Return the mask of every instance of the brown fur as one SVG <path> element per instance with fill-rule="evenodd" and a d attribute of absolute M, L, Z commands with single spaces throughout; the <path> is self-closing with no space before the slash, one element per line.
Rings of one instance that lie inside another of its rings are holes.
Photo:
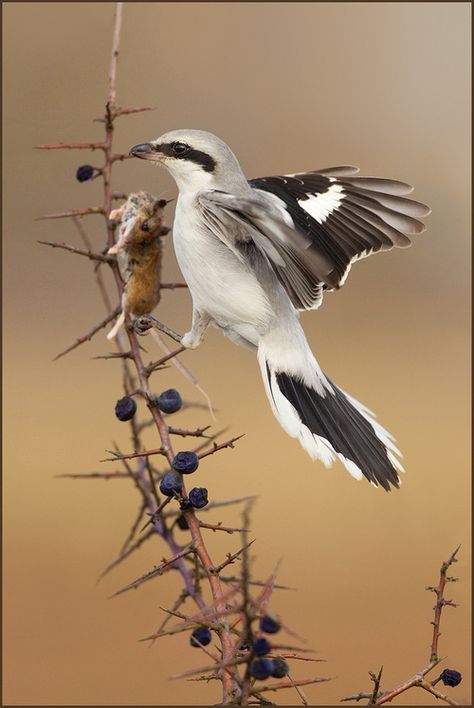
<path fill-rule="evenodd" d="M 129 274 L 126 282 L 123 303 L 124 309 L 132 315 L 140 315 L 150 313 L 158 303 L 160 299 L 160 287 L 162 248 L 160 235 L 146 240 L 131 241 L 126 248 L 128 259 L 127 270 Z"/>
<path fill-rule="evenodd" d="M 107 252 L 117 255 L 120 270 L 125 283 L 122 299 L 122 313 L 107 336 L 109 340 L 114 338 L 123 324 L 126 313 L 136 316 L 150 313 L 158 303 L 160 299 L 161 264 L 162 256 L 162 234 L 167 233 L 169 229 L 162 229 L 163 210 L 167 200 L 159 200 L 147 193 L 142 191 L 131 194 L 124 205 L 110 214 L 110 218 L 121 220 L 119 241 Z M 141 227 L 146 223 L 146 231 Z"/>
<path fill-rule="evenodd" d="M 129 196 L 130 208 L 135 210 L 135 221 L 133 229 L 127 240 L 124 249 L 126 255 L 125 286 L 123 305 L 124 310 L 133 315 L 140 315 L 150 313 L 158 303 L 160 299 L 160 286 L 162 251 L 161 231 L 164 203 L 143 191 L 135 195 Z M 149 229 L 145 232 L 141 227 L 145 222 Z"/>

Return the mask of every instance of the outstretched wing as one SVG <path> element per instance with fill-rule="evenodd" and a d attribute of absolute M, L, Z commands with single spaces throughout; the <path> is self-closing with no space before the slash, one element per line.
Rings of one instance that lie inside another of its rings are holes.
<path fill-rule="evenodd" d="M 284 286 L 296 307 L 308 308 L 319 296 L 322 283 L 326 282 L 333 267 L 331 262 L 320 250 L 313 248 L 310 234 L 296 226 L 279 199 L 268 194 L 260 195 L 256 192 L 243 195 L 236 195 L 217 190 L 200 193 L 197 198 L 201 216 L 206 227 L 245 263 L 253 258 L 255 249 L 265 258 Z"/>
<path fill-rule="evenodd" d="M 271 194 L 276 197 L 291 219 L 295 228 L 310 238 L 309 252 L 315 251 L 331 264 L 331 269 L 319 282 L 319 292 L 310 304 L 302 297 L 300 305 L 289 290 L 289 294 L 295 306 L 304 309 L 312 309 L 318 307 L 322 299 L 322 288 L 333 289 L 343 285 L 353 262 L 382 250 L 387 250 L 395 246 L 406 247 L 411 243 L 409 237 L 423 232 L 426 227 L 418 218 L 429 215 L 431 209 L 425 205 L 404 197 L 414 189 L 404 182 L 370 177 L 355 177 L 359 170 L 355 167 L 346 166 L 323 169 L 313 172 L 267 177 L 250 180 L 250 184 L 256 192 Z"/>

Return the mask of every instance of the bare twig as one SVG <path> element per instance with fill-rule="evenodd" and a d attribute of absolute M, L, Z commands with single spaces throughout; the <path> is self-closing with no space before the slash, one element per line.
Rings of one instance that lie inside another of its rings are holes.
<path fill-rule="evenodd" d="M 102 254 L 89 251 L 91 250 L 85 251 L 63 243 L 55 242 L 43 241 L 39 240 L 38 243 L 50 246 L 50 247 L 63 249 L 74 254 L 81 255 L 93 260 L 105 263 L 110 263 L 114 261 L 113 257 L 104 255 Z"/>
<path fill-rule="evenodd" d="M 276 691 L 287 688 L 293 688 L 296 686 L 303 686 L 318 683 L 326 682 L 333 679 L 330 677 L 318 677 L 311 679 L 305 679 L 289 682 L 281 682 L 273 684 L 269 684 L 258 688 L 251 688 L 251 694 L 255 695 L 271 691 Z"/>
<path fill-rule="evenodd" d="M 179 559 L 194 552 L 192 547 L 189 546 L 170 558 L 164 561 L 158 566 L 149 571 L 131 583 L 123 587 L 114 593 L 111 597 L 115 597 L 139 586 L 155 577 L 161 575 L 168 570 L 170 566 L 174 564 Z"/>
<path fill-rule="evenodd" d="M 169 426 L 169 433 L 172 434 L 183 437 L 198 437 L 210 439 L 204 433 L 212 426 L 208 425 L 201 428 L 197 428 L 194 430 L 190 430 L 172 427 L 173 426 Z"/>
<path fill-rule="evenodd" d="M 434 695 L 438 698 L 452 705 L 458 705 L 456 702 L 440 693 L 424 677 L 442 661 L 438 654 L 438 642 L 440 634 L 439 630 L 442 610 L 443 606 L 457 606 L 452 601 L 444 599 L 444 592 L 447 582 L 452 582 L 458 579 L 447 577 L 447 572 L 450 566 L 457 561 L 456 556 L 460 547 L 459 545 L 448 559 L 442 563 L 440 570 L 440 579 L 437 587 L 430 586 L 425 589 L 435 593 L 437 600 L 434 610 L 433 631 L 429 663 L 425 667 L 391 690 L 380 692 L 379 688 L 382 668 L 377 676 L 369 672 L 371 678 L 374 682 L 374 688 L 372 692 L 363 692 L 342 698 L 341 702 L 352 700 L 358 701 L 369 697 L 369 705 L 382 705 L 393 700 L 397 696 L 414 687 L 420 687 Z"/>
<path fill-rule="evenodd" d="M 69 210 L 69 211 L 62 212 L 50 214 L 39 217 L 37 217 L 37 221 L 41 220 L 67 218 L 82 216 L 92 215 L 97 214 L 105 214 L 103 207 L 88 207 L 86 208 Z"/>
<path fill-rule="evenodd" d="M 108 450 L 106 451 L 112 453 L 114 457 L 102 459 L 100 462 L 108 462 L 117 460 L 127 460 L 131 459 L 147 457 L 158 454 L 166 456 L 167 454 L 165 449 L 162 445 L 162 447 L 154 449 L 148 450 L 137 451 L 133 453 L 124 454 L 118 453 Z"/>
<path fill-rule="evenodd" d="M 75 143 L 57 143 L 43 144 L 35 146 L 36 149 L 50 150 L 63 149 L 88 149 L 93 150 L 100 149 L 105 150 L 105 144 L 101 142 Z"/>
<path fill-rule="evenodd" d="M 369 672 L 370 677 L 374 684 L 372 695 L 369 702 L 369 705 L 375 705 L 377 699 L 379 695 L 379 690 L 381 678 L 383 670 L 383 666 L 382 665 L 377 675 L 371 672 Z"/>
<path fill-rule="evenodd" d="M 79 473 L 66 473 L 55 476 L 58 478 L 83 479 L 101 479 L 105 480 L 116 479 L 129 479 L 128 473 L 124 472 L 117 471 L 115 472 L 101 472 Z"/>
<path fill-rule="evenodd" d="M 418 685 L 433 695 L 437 698 L 442 700 L 451 705 L 457 706 L 461 704 L 434 688 L 432 684 L 424 679 L 420 679 L 420 681 Z"/>
<path fill-rule="evenodd" d="M 136 107 L 134 108 L 117 108 L 113 113 L 114 118 L 122 116 L 149 111 L 154 111 L 158 109 L 155 107 Z"/>
<path fill-rule="evenodd" d="M 443 562 L 440 569 L 440 577 L 438 586 L 435 588 L 426 588 L 435 592 L 437 600 L 434 609 L 433 633 L 432 640 L 430 661 L 436 661 L 438 658 L 438 641 L 440 634 L 440 625 L 441 615 L 443 607 L 448 605 L 455 606 L 453 602 L 444 598 L 444 592 L 446 585 L 451 579 L 448 579 L 447 574 L 448 569 L 452 564 L 457 562 L 456 556 L 459 550 L 460 546 L 458 546 L 447 561 Z"/>
<path fill-rule="evenodd" d="M 199 458 L 202 459 L 210 455 L 214 454 L 220 450 L 227 448 L 235 448 L 234 443 L 243 438 L 245 434 L 235 437 L 223 443 L 219 444 L 214 443 L 212 449 L 206 451 L 198 455 Z"/>
<path fill-rule="evenodd" d="M 227 554 L 227 558 L 220 565 L 213 567 L 209 568 L 209 571 L 213 574 L 217 575 L 226 567 L 240 557 L 243 552 L 255 542 L 255 540 L 248 543 L 243 547 L 236 552 L 232 554 Z"/>
<path fill-rule="evenodd" d="M 185 347 L 182 346 L 177 349 L 167 354 L 156 361 L 152 362 L 145 367 L 145 372 L 147 377 L 153 372 L 160 368 L 164 363 L 173 358 L 182 352 L 185 351 Z"/>
<path fill-rule="evenodd" d="M 119 314 L 121 310 L 121 306 L 117 306 L 104 320 L 102 320 L 99 324 L 92 328 L 88 333 L 77 339 L 75 343 L 54 357 L 53 361 L 57 360 L 87 341 L 90 341 L 95 334 L 102 329 L 115 318 Z"/>
<path fill-rule="evenodd" d="M 200 520 L 199 523 L 201 528 L 209 529 L 215 531 L 223 531 L 229 534 L 232 534 L 236 532 L 240 532 L 247 531 L 247 529 L 227 527 L 222 525 L 222 522 L 215 524 L 206 523 Z"/>
<path fill-rule="evenodd" d="M 122 550 L 119 556 L 107 566 L 101 573 L 98 578 L 97 582 L 100 582 L 112 569 L 116 567 L 129 557 L 150 538 L 154 535 L 155 531 L 154 529 L 150 529 L 147 533 L 141 536 L 132 544 L 127 547 L 126 550 Z M 115 594 L 121 594 L 119 592 Z M 125 592 L 125 589 L 122 591 Z"/>

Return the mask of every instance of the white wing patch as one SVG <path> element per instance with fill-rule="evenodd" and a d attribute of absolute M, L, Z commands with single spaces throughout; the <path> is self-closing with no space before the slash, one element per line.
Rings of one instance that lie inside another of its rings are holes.
<path fill-rule="evenodd" d="M 326 192 L 316 195 L 308 194 L 308 199 L 297 199 L 299 206 L 303 209 L 320 224 L 324 223 L 329 215 L 339 207 L 344 196 L 344 189 L 342 185 L 338 184 L 332 184 Z"/>

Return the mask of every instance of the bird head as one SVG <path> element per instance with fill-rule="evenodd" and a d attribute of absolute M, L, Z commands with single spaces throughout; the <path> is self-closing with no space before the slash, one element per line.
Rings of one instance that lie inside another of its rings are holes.
<path fill-rule="evenodd" d="M 181 192 L 194 192 L 211 189 L 235 189 L 244 184 L 247 188 L 247 183 L 235 156 L 229 147 L 218 137 L 208 132 L 197 130 L 175 130 L 166 133 L 154 140 L 133 146 L 129 152 L 131 156 L 145 159 L 165 167 L 175 180 Z"/>

